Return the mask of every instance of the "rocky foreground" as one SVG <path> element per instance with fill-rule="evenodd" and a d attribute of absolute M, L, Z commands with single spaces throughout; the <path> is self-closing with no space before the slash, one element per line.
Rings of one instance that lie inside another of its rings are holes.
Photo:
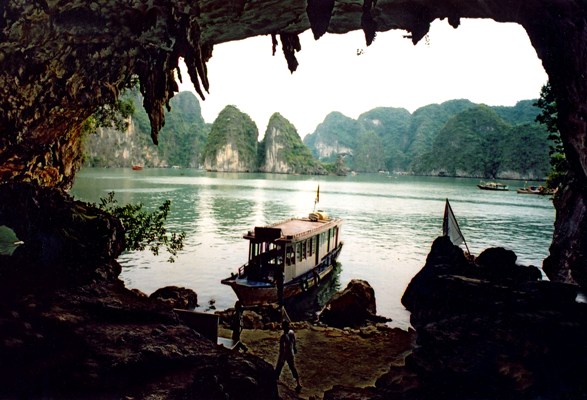
<path fill-rule="evenodd" d="M 298 352 L 296 356 L 296 365 L 300 375 L 303 388 L 299 394 L 293 391 L 296 385 L 287 366 L 282 371 L 278 388 L 281 399 L 322 399 L 326 391 L 340 385 L 364 388 L 374 386 L 377 378 L 388 371 L 392 364 L 402 365 L 406 356 L 412 348 L 414 332 L 407 332 L 397 328 L 391 329 L 384 324 L 357 329 L 343 329 L 321 326 L 303 322 L 292 324 L 298 343 Z M 261 358 L 274 366 L 277 361 L 280 329 L 245 329 L 242 334 L 242 341 L 247 347 L 247 352 Z"/>

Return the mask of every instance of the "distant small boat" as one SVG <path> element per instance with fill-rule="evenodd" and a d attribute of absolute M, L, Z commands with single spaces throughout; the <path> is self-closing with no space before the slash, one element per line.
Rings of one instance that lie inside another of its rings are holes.
<path fill-rule="evenodd" d="M 508 191 L 509 189 L 507 185 L 501 183 L 495 182 L 484 182 L 482 183 L 477 185 L 479 189 L 485 190 L 500 191 Z"/>
<path fill-rule="evenodd" d="M 133 165 L 132 168 L 132 170 L 138 171 L 143 169 L 143 166 L 137 165 Z"/>
<path fill-rule="evenodd" d="M 522 194 L 546 195 L 553 195 L 555 192 L 555 190 L 546 188 L 547 187 L 541 186 L 528 186 L 526 187 L 517 189 L 517 193 Z"/>

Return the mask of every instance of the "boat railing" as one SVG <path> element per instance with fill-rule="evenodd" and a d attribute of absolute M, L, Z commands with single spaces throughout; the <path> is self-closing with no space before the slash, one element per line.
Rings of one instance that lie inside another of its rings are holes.
<path fill-rule="evenodd" d="M 244 276 L 245 276 L 245 271 L 249 264 L 248 262 L 239 267 L 238 272 L 238 277 L 240 278 Z"/>

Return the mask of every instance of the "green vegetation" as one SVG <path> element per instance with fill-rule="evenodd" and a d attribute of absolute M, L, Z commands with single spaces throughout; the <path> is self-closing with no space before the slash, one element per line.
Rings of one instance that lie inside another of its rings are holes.
<path fill-rule="evenodd" d="M 96 112 L 85 121 L 82 127 L 82 134 L 85 135 L 95 134 L 98 128 L 111 128 L 123 131 L 128 128 L 128 118 L 134 114 L 136 110 L 135 104 L 130 97 L 122 97 L 121 99 L 117 99 L 111 104 L 107 104 L 100 106 Z"/>
<path fill-rule="evenodd" d="M 548 138 L 551 142 L 549 149 L 550 161 L 551 169 L 547 178 L 547 187 L 554 189 L 558 187 L 564 180 L 569 170 L 568 165 L 564 151 L 564 147 L 558 129 L 558 113 L 556 101 L 549 82 L 541 88 L 540 98 L 533 104 L 541 110 L 540 114 L 536 116 L 536 121 L 544 125 L 549 134 Z"/>
<path fill-rule="evenodd" d="M 180 92 L 170 102 L 172 112 L 166 112 L 166 122 L 159 135 L 159 147 L 153 144 L 150 137 L 150 123 L 147 115 L 142 106 L 142 97 L 136 89 L 125 92 L 121 100 L 122 104 L 128 104 L 133 111 L 131 121 L 124 114 L 124 125 L 117 124 L 101 125 L 101 129 L 94 129 L 95 134 L 88 137 L 85 145 L 86 165 L 97 167 L 128 167 L 133 164 L 140 164 L 146 166 L 168 166 L 177 165 L 183 167 L 197 167 L 203 162 L 202 153 L 209 128 L 203 120 L 198 99 L 190 92 Z"/>
<path fill-rule="evenodd" d="M 436 174 L 491 178 L 504 176 L 523 179 L 542 179 L 548 171 L 548 153 L 545 129 L 533 121 L 540 111 L 530 100 L 518 102 L 515 107 L 491 107 L 475 104 L 467 100 L 453 100 L 440 104 L 432 104 L 421 108 L 410 114 L 407 110 L 394 108 L 377 108 L 363 114 L 356 121 L 338 114 L 333 118 L 331 113 L 314 133 L 305 139 L 305 143 L 311 145 L 315 155 L 321 155 L 320 160 L 331 163 L 337 155 L 353 155 L 346 158 L 350 169 L 361 172 L 374 172 L 381 169 L 392 171 L 405 171 L 423 175 Z M 346 148 L 340 148 L 340 142 L 353 145 Z M 342 140 L 337 139 L 338 132 L 342 132 Z"/>
<path fill-rule="evenodd" d="M 327 115 L 323 123 L 319 124 L 314 133 L 308 135 L 304 138 L 303 142 L 312 150 L 312 154 L 321 161 L 331 162 L 335 160 L 338 154 L 350 151 L 356 147 L 357 141 L 357 133 L 361 130 L 359 122 L 355 120 L 345 116 L 339 112 L 333 112 Z M 319 157 L 318 146 L 325 146 L 330 152 L 326 157 Z"/>
<path fill-rule="evenodd" d="M 256 125 L 248 115 L 241 112 L 236 106 L 228 105 L 219 114 L 213 124 L 205 146 L 204 154 L 205 164 L 213 169 L 216 168 L 216 153 L 229 144 L 234 145 L 238 151 L 239 163 L 245 166 L 245 170 L 254 171 L 257 169 L 257 148 L 258 130 Z"/>
<path fill-rule="evenodd" d="M 430 171 L 453 176 L 474 176 L 493 179 L 506 173 L 512 174 L 516 173 L 526 177 L 540 178 L 546 175 L 547 151 L 546 136 L 544 130 L 535 124 L 528 124 L 512 126 L 508 124 L 489 106 L 479 105 L 462 112 L 451 118 L 436 136 L 431 151 L 423 156 L 417 172 L 425 173 Z"/>
<path fill-rule="evenodd" d="M 323 168 L 325 169 L 328 174 L 340 176 L 344 176 L 348 174 L 348 168 L 346 167 L 344 158 L 342 155 L 338 155 L 336 161 L 332 163 L 322 163 Z"/>
<path fill-rule="evenodd" d="M 500 165 L 500 158 L 497 154 L 503 141 L 507 126 L 497 115 L 493 110 L 486 106 L 479 106 L 469 109 L 451 118 L 436 136 L 430 153 L 424 157 L 429 162 L 419 166 L 424 171 L 442 171 L 451 176 L 459 175 L 478 176 L 489 178 L 496 178 Z"/>
<path fill-rule="evenodd" d="M 324 174 L 325 171 L 323 167 L 312 155 L 310 150 L 302 141 L 295 127 L 286 119 L 278 113 L 274 113 L 271 117 L 264 137 L 260 145 L 263 150 L 263 154 L 260 154 L 259 163 L 261 170 L 269 172 L 283 172 L 303 174 Z M 277 171 L 274 166 L 267 165 L 266 152 L 274 149 L 278 149 L 275 158 L 279 161 L 286 163 L 288 167 L 288 171 Z"/>
<path fill-rule="evenodd" d="M 400 108 L 387 108 L 379 107 L 362 114 L 359 116 L 358 120 L 362 127 L 363 132 L 359 135 L 358 145 L 353 164 L 356 170 L 368 172 L 375 172 L 381 170 L 391 170 L 402 169 L 406 163 L 405 153 L 402 151 L 405 146 L 405 137 L 409 127 L 411 114 L 406 109 Z M 395 145 L 384 145 L 387 143 L 395 143 Z M 370 146 L 372 150 L 367 150 Z M 367 154 L 365 151 L 371 151 Z"/>
<path fill-rule="evenodd" d="M 405 145 L 401 150 L 404 151 L 406 163 L 400 166 L 397 170 L 404 171 L 414 171 L 420 163 L 423 155 L 430 152 L 435 137 L 448 121 L 452 117 L 476 105 L 468 100 L 452 100 L 439 104 L 431 104 L 417 109 L 412 115 L 409 128 L 406 134 Z"/>
<path fill-rule="evenodd" d="M 199 102 L 193 93 L 189 92 L 180 92 L 170 102 L 173 112 L 166 112 L 166 122 L 159 135 L 159 139 L 158 154 L 160 158 L 166 160 L 168 165 L 172 166 L 189 167 L 197 167 L 203 163 L 203 151 L 209 130 L 203 119 Z"/>
<path fill-rule="evenodd" d="M 359 138 L 359 143 L 356 148 L 355 152 L 353 165 L 357 166 L 361 166 L 360 170 L 367 172 L 375 172 L 385 169 L 385 159 L 383 141 L 374 131 L 368 131 L 361 134 Z"/>
<path fill-rule="evenodd" d="M 149 120 L 141 105 L 142 99 L 138 91 L 129 91 L 120 104 L 129 104 L 135 111 L 126 133 L 115 133 L 113 121 L 109 129 L 101 128 L 88 139 L 88 166 L 129 166 L 137 163 L 148 167 L 157 166 L 205 167 L 212 170 L 234 169 L 238 158 L 237 170 L 309 174 L 345 174 L 350 170 L 361 172 L 403 171 L 426 175 L 437 174 L 491 178 L 502 177 L 525 179 L 541 179 L 549 172 L 548 137 L 553 142 L 550 161 L 553 171 L 560 171 L 552 178 L 554 186 L 566 169 L 566 163 L 556 125 L 548 119 L 556 116 L 555 102 L 543 96 L 537 103 L 530 100 L 519 101 L 514 107 L 490 107 L 476 104 L 464 99 L 428 105 L 411 113 L 401 108 L 379 107 L 363 113 L 355 120 L 337 112 L 330 113 L 312 134 L 306 136 L 302 142 L 294 126 L 277 112 L 271 117 L 263 141 L 258 142 L 258 130 L 251 118 L 233 106 L 225 106 L 212 125 L 206 124 L 201 115 L 200 103 L 191 92 L 181 92 L 171 99 L 171 112 L 166 113 L 166 124 L 160 132 L 159 147 L 151 144 Z M 223 151 L 229 144 L 233 153 Z M 546 128 L 554 130 L 549 137 Z M 220 160 L 224 165 L 213 165 Z M 535 120 L 544 121 L 544 127 Z"/>
<path fill-rule="evenodd" d="M 183 249 L 183 244 L 185 237 L 185 232 L 175 233 L 169 233 L 164 225 L 170 210 L 171 201 L 167 200 L 159 207 L 157 211 L 150 212 L 143 210 L 142 203 L 120 206 L 114 196 L 114 192 L 110 192 L 106 198 L 101 198 L 97 207 L 113 215 L 121 221 L 125 231 L 125 250 L 130 251 L 142 251 L 148 248 L 154 255 L 158 255 L 161 247 L 163 247 L 171 254 L 167 262 L 174 262 L 178 252 Z"/>

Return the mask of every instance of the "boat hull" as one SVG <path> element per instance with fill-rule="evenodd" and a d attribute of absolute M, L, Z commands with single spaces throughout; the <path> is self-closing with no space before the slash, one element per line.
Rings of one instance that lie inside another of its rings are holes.
<path fill-rule="evenodd" d="M 497 186 L 499 187 L 493 186 L 481 185 L 477 185 L 479 189 L 483 190 L 496 191 L 509 191 L 509 188 L 506 186 Z"/>
<path fill-rule="evenodd" d="M 553 195 L 554 191 L 553 190 L 545 189 L 541 190 L 537 189 L 533 189 L 521 188 L 516 190 L 518 194 L 524 194 L 543 195 Z"/>
<path fill-rule="evenodd" d="M 272 283 L 255 281 L 248 280 L 247 277 L 232 276 L 221 281 L 223 284 L 231 286 L 241 303 L 246 306 L 262 305 L 275 303 L 279 302 L 277 285 Z M 326 255 L 318 265 L 309 272 L 284 283 L 283 294 L 285 300 L 293 298 L 302 295 L 311 289 L 317 286 L 332 273 L 335 264 L 342 247 L 342 242 L 338 247 Z"/>

